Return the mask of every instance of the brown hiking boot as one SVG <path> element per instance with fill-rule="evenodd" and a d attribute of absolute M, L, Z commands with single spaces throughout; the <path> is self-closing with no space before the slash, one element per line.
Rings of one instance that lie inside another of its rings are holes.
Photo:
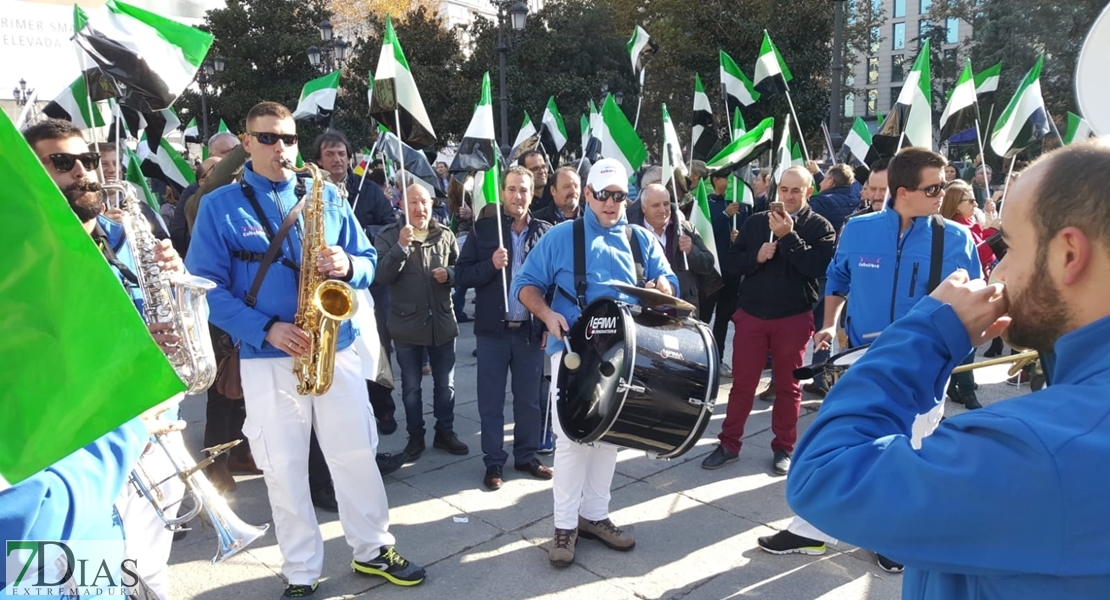
<path fill-rule="evenodd" d="M 552 565 L 556 567 L 568 567 L 574 563 L 574 558 L 575 546 L 577 538 L 577 530 L 573 529 L 556 529 L 551 548 L 549 552 L 549 559 Z"/>
<path fill-rule="evenodd" d="M 633 549 L 636 543 L 634 538 L 620 529 L 608 518 L 598 521 L 590 521 L 580 516 L 578 529 L 581 537 L 588 539 L 596 539 L 611 549 L 622 551 L 628 551 Z"/>

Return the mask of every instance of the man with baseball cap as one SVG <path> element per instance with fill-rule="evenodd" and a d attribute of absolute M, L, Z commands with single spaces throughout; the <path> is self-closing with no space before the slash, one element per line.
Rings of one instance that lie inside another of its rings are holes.
<path fill-rule="evenodd" d="M 586 282 L 584 298 L 587 303 L 601 297 L 611 297 L 629 304 L 638 304 L 636 298 L 617 292 L 611 283 L 636 284 L 635 264 L 642 264 L 647 287 L 671 295 L 678 295 L 678 281 L 654 235 L 641 227 L 628 224 L 625 213 L 628 194 L 628 174 L 621 162 L 603 158 L 593 165 L 588 175 L 585 193 L 588 208 L 580 219 L 559 224 L 540 239 L 512 283 L 512 292 L 531 313 L 544 322 L 547 329 L 546 349 L 551 361 L 551 373 L 557 373 L 565 350 L 563 337 L 579 317 L 583 307 L 578 304 L 574 267 L 574 252 L 584 252 Z M 609 520 L 610 488 L 616 465 L 617 447 L 601 443 L 586 445 L 572 442 L 564 433 L 559 421 L 555 400 L 560 390 L 552 384 L 550 405 L 553 428 L 559 439 L 555 453 L 555 474 L 553 484 L 555 531 L 548 558 L 554 566 L 565 567 L 573 564 L 577 537 L 596 539 L 614 550 L 627 551 L 634 547 L 636 541 Z M 574 247 L 574 230 L 576 221 L 584 228 L 585 248 L 565 249 Z M 633 248 L 633 236 L 640 251 L 638 258 Z M 553 286 L 554 292 L 548 300 L 544 293 Z"/>

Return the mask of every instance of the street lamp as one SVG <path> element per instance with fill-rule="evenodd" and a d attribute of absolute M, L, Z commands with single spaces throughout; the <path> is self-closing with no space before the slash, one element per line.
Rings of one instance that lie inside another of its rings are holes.
<path fill-rule="evenodd" d="M 195 78 L 201 93 L 202 138 L 201 143 L 207 143 L 209 137 L 208 132 L 208 115 L 207 98 L 209 90 L 209 86 L 216 86 L 216 81 L 223 72 L 226 66 L 226 59 L 221 55 L 217 55 L 211 60 L 205 60 L 197 71 Z"/>
<path fill-rule="evenodd" d="M 500 96 L 501 146 L 506 157 L 509 153 L 504 150 L 509 147 L 508 136 L 508 103 L 506 83 L 506 57 L 510 49 L 509 38 L 506 34 L 506 15 L 513 31 L 520 32 L 525 29 L 527 16 L 529 12 L 527 5 L 523 1 L 501 0 L 490 0 L 497 7 L 498 25 L 498 41 L 496 49 L 499 56 Z"/>
<path fill-rule="evenodd" d="M 619 91 L 614 94 L 614 99 L 617 106 L 621 106 L 623 104 L 624 92 Z"/>
<path fill-rule="evenodd" d="M 21 107 L 27 104 L 34 93 L 34 89 L 27 89 L 27 82 L 21 78 L 18 87 L 13 88 L 13 97 L 17 105 Z"/>
<path fill-rule="evenodd" d="M 349 45 L 342 35 L 333 37 L 334 29 L 329 20 L 325 19 L 317 25 L 320 32 L 322 43 L 320 47 L 313 45 L 306 50 L 311 66 L 324 73 L 328 73 L 342 67 L 346 60 Z"/>

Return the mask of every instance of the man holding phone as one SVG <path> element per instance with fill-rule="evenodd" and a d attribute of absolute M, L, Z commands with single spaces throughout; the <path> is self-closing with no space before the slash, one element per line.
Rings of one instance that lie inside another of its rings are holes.
<path fill-rule="evenodd" d="M 777 199 L 769 204 L 770 211 L 751 216 L 740 229 L 727 257 L 721 261 L 725 275 L 742 276 L 738 306 L 734 314 L 733 367 L 734 383 L 729 396 L 726 416 L 717 448 L 702 461 L 702 468 L 715 469 L 738 460 L 742 437 L 767 354 L 771 353 L 776 394 L 772 416 L 773 454 L 772 471 L 778 475 L 787 475 L 795 441 L 801 401 L 801 389 L 792 371 L 801 366 L 814 327 L 812 310 L 819 298 L 817 279 L 823 276 L 835 249 L 835 234 L 831 223 L 810 209 L 808 201 L 812 186 L 812 175 L 803 167 L 791 167 L 784 172 L 776 188 Z"/>

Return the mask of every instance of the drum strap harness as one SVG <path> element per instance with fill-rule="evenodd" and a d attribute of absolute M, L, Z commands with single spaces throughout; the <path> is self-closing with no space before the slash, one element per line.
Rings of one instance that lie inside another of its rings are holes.
<path fill-rule="evenodd" d="M 944 250 L 945 224 L 945 220 L 940 214 L 935 214 L 930 217 L 932 233 L 932 241 L 930 267 L 930 273 L 927 285 L 927 293 L 931 294 L 940 283 L 942 274 Z"/>
<path fill-rule="evenodd" d="M 587 305 L 586 296 L 587 283 L 585 226 L 583 219 L 579 218 L 573 222 L 574 264 L 574 273 L 576 300 L 560 288 L 561 292 L 570 300 L 576 302 L 580 310 L 584 310 Z M 641 288 L 646 286 L 645 270 L 643 264 L 643 253 L 639 238 L 634 233 L 631 225 L 625 225 L 625 231 L 633 256 L 636 274 L 636 286 Z"/>

